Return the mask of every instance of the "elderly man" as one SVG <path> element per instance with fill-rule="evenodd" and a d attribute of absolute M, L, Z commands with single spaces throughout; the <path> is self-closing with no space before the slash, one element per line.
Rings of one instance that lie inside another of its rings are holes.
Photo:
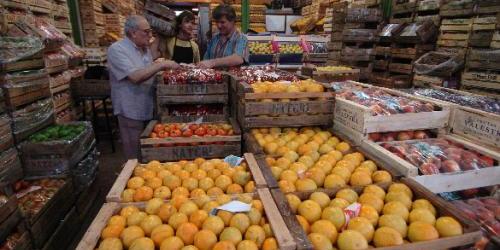
<path fill-rule="evenodd" d="M 170 68 L 175 68 L 179 67 L 175 62 L 163 60 L 158 60 L 153 63 L 151 52 L 149 48 L 152 36 L 152 32 L 150 26 L 145 18 L 140 16 L 129 16 L 125 23 L 125 38 L 111 45 L 107 55 L 110 74 L 111 94 L 114 112 L 118 119 L 121 137 L 125 155 L 129 159 L 138 159 L 140 156 L 140 146 L 139 139 L 147 121 L 153 118 L 154 100 L 154 75 L 158 72 Z"/>
<path fill-rule="evenodd" d="M 213 10 L 212 15 L 216 23 L 219 33 L 214 36 L 209 43 L 203 61 L 199 63 L 200 66 L 208 68 L 227 67 L 237 66 L 249 61 L 248 60 L 248 49 L 247 47 L 248 41 L 246 36 L 237 30 L 235 25 L 236 15 L 235 11 L 230 5 L 219 5 Z"/>

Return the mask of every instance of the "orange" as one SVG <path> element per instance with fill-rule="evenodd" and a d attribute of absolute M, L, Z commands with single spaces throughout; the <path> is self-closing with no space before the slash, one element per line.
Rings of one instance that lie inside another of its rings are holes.
<path fill-rule="evenodd" d="M 261 247 L 266 237 L 264 229 L 262 227 L 255 225 L 251 225 L 246 231 L 244 236 L 245 240 L 249 240 L 255 242 L 259 248 L 260 247 Z"/>
<path fill-rule="evenodd" d="M 243 193 L 243 188 L 238 184 L 233 183 L 228 186 L 227 187 L 226 193 L 229 194 L 238 194 Z"/>
<path fill-rule="evenodd" d="M 213 232 L 214 234 L 218 235 L 221 233 L 225 226 L 224 222 L 220 217 L 216 216 L 210 216 L 203 222 L 202 227 L 205 230 L 209 230 Z"/>
<path fill-rule="evenodd" d="M 107 238 L 103 240 L 100 242 L 99 247 L 97 250 L 119 250 L 123 249 L 123 245 L 119 238 Z"/>
<path fill-rule="evenodd" d="M 217 237 L 212 231 L 208 230 L 202 230 L 198 232 L 197 232 L 194 237 L 194 246 L 195 246 L 200 250 L 208 250 L 212 249 L 217 242 L 218 241 Z"/>
<path fill-rule="evenodd" d="M 156 215 L 149 215 L 141 221 L 140 225 L 146 235 L 150 235 L 153 230 L 156 226 L 162 225 L 162 221 L 160 217 Z"/>
<path fill-rule="evenodd" d="M 198 188 L 198 179 L 196 179 L 192 177 L 188 177 L 182 181 L 182 187 L 186 188 L 189 192 L 193 191 L 194 189 Z"/>
<path fill-rule="evenodd" d="M 139 209 L 137 207 L 133 206 L 127 206 L 123 208 L 122 208 L 120 212 L 120 215 L 126 219 L 128 216 L 135 212 L 139 212 Z"/>
<path fill-rule="evenodd" d="M 373 241 L 375 246 L 378 247 L 386 247 L 402 245 L 404 244 L 403 239 L 400 233 L 392 228 L 388 227 L 379 227 L 375 232 Z"/>
<path fill-rule="evenodd" d="M 278 246 L 276 239 L 273 237 L 269 238 L 267 238 L 264 242 L 262 248 L 262 250 L 277 250 L 279 249 Z"/>
<path fill-rule="evenodd" d="M 226 227 L 222 232 L 220 235 L 219 240 L 222 241 L 229 241 L 233 243 L 233 245 L 237 245 L 241 240 L 242 242 L 242 234 L 240 230 L 234 227 Z"/>
<path fill-rule="evenodd" d="M 172 197 L 178 196 L 180 195 L 184 196 L 189 197 L 190 193 L 190 192 L 187 188 L 180 186 L 182 187 L 177 187 L 177 188 L 173 190 L 172 195 Z"/>
<path fill-rule="evenodd" d="M 134 201 L 133 198 L 135 194 L 135 189 L 126 189 L 122 192 L 121 197 L 122 202 L 132 202 Z"/>
<path fill-rule="evenodd" d="M 170 176 L 165 176 L 163 179 L 163 185 L 169 188 L 170 190 L 174 190 L 176 188 L 181 186 L 182 185 L 182 181 L 178 176 L 172 175 L 168 175 Z"/>
<path fill-rule="evenodd" d="M 146 170 L 141 174 L 140 178 L 141 176 L 144 179 L 153 178 L 151 177 L 156 177 L 156 172 L 150 170 Z"/>
<path fill-rule="evenodd" d="M 168 225 L 158 225 L 160 226 L 156 226 L 151 233 L 151 238 L 154 242 L 157 247 L 161 247 L 160 246 L 163 241 L 164 240 L 174 235 L 174 231 L 172 227 Z"/>
<path fill-rule="evenodd" d="M 363 217 L 367 219 L 372 223 L 374 227 L 376 226 L 378 222 L 379 216 L 375 208 L 372 207 L 368 205 L 362 205 L 361 208 L 359 215 L 359 217 Z"/>
<path fill-rule="evenodd" d="M 257 250 L 259 249 L 257 245 L 254 241 L 248 240 L 242 240 L 237 246 L 237 250 Z"/>
<path fill-rule="evenodd" d="M 235 244 L 230 241 L 218 241 L 214 246 L 212 250 L 236 250 Z"/>
<path fill-rule="evenodd" d="M 311 232 L 310 231 L 310 226 L 308 222 L 305 218 L 300 215 L 296 215 L 296 217 L 303 230 L 307 233 Z"/>
<path fill-rule="evenodd" d="M 448 216 L 444 216 L 439 218 L 438 218 L 436 222 L 436 228 L 441 238 L 442 237 L 448 237 L 462 235 L 463 233 L 463 229 L 460 223 L 453 218 Z"/>
<path fill-rule="evenodd" d="M 110 238 L 118 238 L 120 235 L 124 228 L 124 226 L 122 225 L 108 225 L 108 226 L 104 228 L 101 234 L 101 238 L 103 239 Z"/>
<path fill-rule="evenodd" d="M 312 244 L 314 248 L 314 249 L 329 250 L 333 250 L 332 244 L 328 237 L 322 234 L 318 233 L 312 233 L 308 235 L 308 238 Z"/>
<path fill-rule="evenodd" d="M 213 187 L 207 190 L 207 195 L 212 196 L 216 196 L 223 195 L 224 193 L 224 192 L 221 188 L 217 187 Z"/>
<path fill-rule="evenodd" d="M 369 220 L 363 217 L 357 217 L 353 218 L 349 221 L 347 229 L 357 231 L 363 235 L 367 241 L 367 242 L 371 242 L 373 238 L 374 232 L 374 227 Z"/>
<path fill-rule="evenodd" d="M 192 201 L 186 201 L 186 202 L 182 204 L 178 211 L 187 215 L 188 217 L 193 213 L 198 210 L 198 208 L 196 204 Z"/>
<path fill-rule="evenodd" d="M 203 223 L 208 217 L 208 213 L 204 210 L 198 210 L 190 214 L 189 219 L 190 222 L 194 224 L 199 228 L 201 228 Z"/>
<path fill-rule="evenodd" d="M 177 210 L 173 205 L 169 204 L 162 204 L 159 209 L 157 215 L 161 218 L 163 222 L 167 222 L 171 215 L 177 212 Z"/>
<path fill-rule="evenodd" d="M 152 178 L 147 178 L 145 182 L 145 186 L 147 186 L 153 189 L 153 190 L 157 188 L 162 186 L 162 179 L 161 179 L 157 177 L 150 177 Z"/>
<path fill-rule="evenodd" d="M 323 235 L 327 237 L 331 243 L 331 244 L 335 244 L 335 243 L 337 239 L 337 230 L 334 224 L 327 220 L 321 219 L 323 220 L 319 220 L 312 224 L 311 228 L 311 232 L 314 233 L 318 233 Z"/>
<path fill-rule="evenodd" d="M 143 178 L 139 177 L 133 177 L 129 179 L 127 183 L 127 187 L 131 189 L 138 189 L 138 188 L 143 186 L 145 182 Z"/>
<path fill-rule="evenodd" d="M 138 226 L 129 226 L 123 230 L 120 236 L 121 239 L 125 248 L 129 248 L 134 240 L 145 236 L 144 231 Z"/>
<path fill-rule="evenodd" d="M 188 222 L 188 218 L 185 214 L 177 212 L 177 213 L 172 214 L 172 217 L 171 215 L 168 221 L 168 224 L 174 228 L 174 229 L 178 229 L 179 226 L 184 223 Z"/>
<path fill-rule="evenodd" d="M 123 227 L 123 229 L 126 225 L 126 218 L 120 215 L 113 215 L 108 221 L 107 225 L 118 225 Z"/>
<path fill-rule="evenodd" d="M 194 238 L 196 234 L 198 231 L 198 229 L 196 225 L 192 223 L 187 222 L 182 224 L 177 228 L 176 235 L 176 236 L 182 239 L 185 245 L 190 245 L 194 243 Z"/>
<path fill-rule="evenodd" d="M 184 245 L 183 241 L 179 237 L 173 236 L 166 239 L 161 243 L 160 250 L 181 250 L 184 246 Z"/>
<path fill-rule="evenodd" d="M 250 221 L 249 217 L 245 214 L 241 213 L 238 213 L 231 217 L 230 221 L 229 226 L 232 227 L 239 229 L 242 234 L 246 232 L 247 229 L 250 225 Z"/>
<path fill-rule="evenodd" d="M 301 203 L 298 207 L 298 213 L 302 216 L 311 224 L 318 220 L 321 216 L 322 210 L 321 211 L 321 206 L 317 203 L 311 200 L 306 200 Z"/>
<path fill-rule="evenodd" d="M 416 242 L 434 240 L 439 238 L 439 234 L 435 227 L 430 224 L 424 222 L 418 221 L 411 223 L 408 228 L 408 239 L 412 242 Z"/>
<path fill-rule="evenodd" d="M 155 245 L 153 241 L 149 238 L 145 237 L 142 237 L 134 240 L 129 248 L 129 250 L 153 250 L 155 249 Z"/>
<path fill-rule="evenodd" d="M 156 198 L 165 199 L 169 199 L 171 196 L 171 192 L 169 188 L 165 186 L 162 186 L 155 189 L 153 195 Z"/>

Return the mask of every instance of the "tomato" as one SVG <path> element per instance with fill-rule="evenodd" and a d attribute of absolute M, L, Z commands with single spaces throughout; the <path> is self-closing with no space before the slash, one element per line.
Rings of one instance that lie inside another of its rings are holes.
<path fill-rule="evenodd" d="M 150 134 L 150 138 L 158 138 L 158 137 L 157 133 L 153 132 Z"/>
<path fill-rule="evenodd" d="M 191 129 L 188 129 L 186 130 L 182 133 L 183 138 L 184 137 L 189 137 L 193 136 L 193 133 Z"/>
<path fill-rule="evenodd" d="M 223 136 L 225 136 L 227 133 L 225 130 L 221 129 L 217 129 L 217 134 Z"/>
<path fill-rule="evenodd" d="M 173 137 L 179 137 L 183 134 L 182 133 L 179 129 L 175 129 L 176 130 L 173 130 L 170 132 L 170 136 Z"/>
<path fill-rule="evenodd" d="M 227 135 L 234 135 L 234 131 L 235 130 L 232 129 L 228 130 Z"/>
<path fill-rule="evenodd" d="M 200 127 L 205 129 L 206 130 L 210 127 L 206 124 L 202 124 Z"/>
<path fill-rule="evenodd" d="M 216 136 L 217 134 L 217 130 L 213 129 L 208 129 L 207 131 L 207 135 L 212 136 Z"/>
<path fill-rule="evenodd" d="M 195 124 L 190 124 L 189 127 L 190 130 L 194 131 L 199 128 L 199 125 Z"/>
<path fill-rule="evenodd" d="M 201 136 L 205 136 L 207 132 L 205 128 L 201 127 L 197 128 L 199 129 L 196 129 L 194 133 L 196 134 L 194 135 Z"/>
<path fill-rule="evenodd" d="M 156 133 L 158 133 L 164 129 L 164 126 L 161 124 L 156 124 L 154 127 L 153 131 Z"/>
<path fill-rule="evenodd" d="M 158 137 L 161 138 L 165 138 L 166 137 L 165 132 L 161 131 L 158 133 Z"/>

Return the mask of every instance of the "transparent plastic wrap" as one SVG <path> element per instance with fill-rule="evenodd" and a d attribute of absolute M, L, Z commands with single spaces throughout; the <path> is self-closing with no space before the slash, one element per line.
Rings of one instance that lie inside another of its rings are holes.
<path fill-rule="evenodd" d="M 389 142 L 380 144 L 385 148 L 401 158 L 409 162 L 418 168 L 423 175 L 430 175 L 442 173 L 448 173 L 472 170 L 476 170 L 487 167 L 493 167 L 495 164 L 494 160 L 488 156 L 482 155 L 477 152 L 464 148 L 462 145 L 454 143 L 445 139 L 425 139 L 425 140 Z"/>
<path fill-rule="evenodd" d="M 68 56 L 61 52 L 57 52 L 53 53 L 49 53 L 44 55 L 44 59 L 45 67 L 49 68 L 53 67 L 57 67 L 65 65 L 68 63 Z"/>
<path fill-rule="evenodd" d="M 12 112 L 13 132 L 14 134 L 18 134 L 35 128 L 39 126 L 52 118 L 54 113 L 53 104 L 51 98 L 48 98 L 34 103 L 22 109 Z"/>
<path fill-rule="evenodd" d="M 476 221 L 480 223 L 483 229 L 484 229 L 491 235 L 496 237 L 500 236 L 500 217 L 498 212 L 500 209 L 500 202 L 498 198 L 492 197 L 483 197 L 481 198 L 477 198 L 465 200 L 460 200 L 452 201 L 452 204 L 461 210 L 470 219 Z"/>
<path fill-rule="evenodd" d="M 31 36 L 21 37 L 3 37 L 3 35 L 0 39 L 0 67 L 2 67 L 6 64 L 18 61 L 23 59 L 28 58 L 40 52 L 45 48 L 42 42 L 39 38 Z"/>
<path fill-rule="evenodd" d="M 45 44 L 51 45 L 58 46 L 62 45 L 67 38 L 63 33 L 52 24 L 42 19 L 36 19 L 35 22 L 35 26 L 37 29 L 38 34 L 43 38 Z"/>
<path fill-rule="evenodd" d="M 443 89 L 418 88 L 416 89 L 410 89 L 406 91 L 413 94 L 432 98 L 454 103 L 460 105 L 469 107 L 492 113 L 500 114 L 500 101 L 486 96 L 472 95 L 464 95 L 454 92 Z"/>
<path fill-rule="evenodd" d="M 31 92 L 39 90 L 46 88 L 49 89 L 49 77 L 43 68 L 38 70 L 32 70 L 13 72 L 5 74 L 0 77 L 0 84 L 5 90 L 7 96 L 17 96 L 21 95 L 25 92 Z"/>
<path fill-rule="evenodd" d="M 67 40 L 63 45 L 61 48 L 61 49 L 68 57 L 72 59 L 77 58 L 81 58 L 82 60 L 85 56 L 85 51 L 71 42 Z"/>
<path fill-rule="evenodd" d="M 46 179 L 28 180 L 30 181 L 24 180 L 18 181 L 14 186 L 15 191 L 18 199 L 18 204 L 22 212 L 24 217 L 31 221 L 40 213 L 48 202 L 65 186 L 66 182 L 64 179 L 50 179 L 44 178 Z"/>
<path fill-rule="evenodd" d="M 98 158 L 100 154 L 95 147 L 90 150 L 89 154 L 73 168 L 71 169 L 71 173 L 76 190 L 82 190 L 90 185 L 96 177 L 99 164 Z"/>
<path fill-rule="evenodd" d="M 315 42 L 310 42 L 309 45 L 310 49 L 310 53 L 328 53 L 328 50 L 327 43 Z"/>
<path fill-rule="evenodd" d="M 12 147 L 13 143 L 13 140 L 11 126 L 11 122 L 10 118 L 6 115 L 0 115 L 0 152 L 2 152 L 8 149 L 8 148 Z"/>
<path fill-rule="evenodd" d="M 377 22 L 381 20 L 382 18 L 382 10 L 377 8 L 348 8 L 346 20 L 346 23 L 352 23 L 373 22 Z"/>
<path fill-rule="evenodd" d="M 151 26 L 152 29 L 157 33 L 164 36 L 170 37 L 175 35 L 175 26 L 174 22 L 172 22 L 166 21 L 155 16 L 150 14 L 145 14 L 144 16 Z"/>
<path fill-rule="evenodd" d="M 340 88 L 337 96 L 357 103 L 366 107 L 369 107 L 373 116 L 409 113 L 431 112 L 435 110 L 434 105 L 417 100 L 413 100 L 403 96 L 398 96 L 390 94 L 380 89 L 374 88 L 365 88 L 357 86 L 353 88 L 342 87 L 342 85 L 335 85 L 336 90 Z"/>
<path fill-rule="evenodd" d="M 375 40 L 377 37 L 378 30 L 374 29 L 345 29 L 342 34 L 344 35 L 342 36 L 357 37 L 362 37 L 366 40 Z"/>
<path fill-rule="evenodd" d="M 239 78 L 243 81 L 249 84 L 260 81 L 272 81 L 272 82 L 281 80 L 288 81 L 298 81 L 298 78 L 292 73 L 285 71 L 275 69 L 275 67 L 270 65 L 263 66 L 249 66 L 238 68 L 232 68 L 229 72 Z"/>
<path fill-rule="evenodd" d="M 414 64 L 414 69 L 415 73 L 422 75 L 437 76 L 445 77 L 450 76 L 461 69 L 464 64 L 464 58 L 457 54 L 448 53 L 444 52 L 428 52 L 419 58 Z"/>
<path fill-rule="evenodd" d="M 213 69 L 204 69 L 198 68 L 192 65 L 188 65 L 182 64 L 180 69 L 170 70 L 166 70 L 163 75 L 164 80 L 164 84 L 173 84 L 171 85 L 180 84 L 218 84 L 222 83 L 224 79 L 222 73 Z"/>
<path fill-rule="evenodd" d="M 401 24 L 387 24 L 382 30 L 379 34 L 380 37 L 392 37 L 393 35 L 393 31 L 394 31 L 401 27 Z"/>

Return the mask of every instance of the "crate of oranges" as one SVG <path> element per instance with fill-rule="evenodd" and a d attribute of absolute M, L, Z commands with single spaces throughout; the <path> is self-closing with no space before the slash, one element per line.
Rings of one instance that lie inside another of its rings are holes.
<path fill-rule="evenodd" d="M 202 158 L 198 158 L 193 161 L 185 161 L 161 163 L 157 161 L 152 161 L 147 164 L 140 164 L 135 160 L 129 160 L 116 180 L 106 198 L 106 202 L 145 202 L 155 198 L 159 198 L 163 200 L 185 200 L 197 198 L 202 198 L 206 199 L 224 194 L 233 195 L 244 193 L 250 193 L 254 192 L 256 188 L 263 188 L 267 187 L 265 180 L 257 164 L 253 154 L 245 153 L 242 161 L 234 166 L 220 159 L 213 159 L 207 160 Z"/>
<path fill-rule="evenodd" d="M 284 194 L 278 189 L 271 191 L 279 210 L 295 240 L 299 249 L 336 249 L 343 250 L 376 248 L 385 250 L 424 249 L 446 249 L 475 243 L 481 236 L 478 225 L 464 217 L 462 212 L 439 198 L 411 179 L 402 179 L 401 182 L 393 183 L 386 189 L 376 185 L 353 188 L 341 188 L 327 192 L 321 191 L 299 192 Z"/>
<path fill-rule="evenodd" d="M 220 196 L 216 199 L 205 200 L 197 199 L 180 203 L 173 200 L 167 202 L 157 198 L 139 206 L 120 203 L 105 203 L 84 236 L 76 249 L 81 250 L 95 249 L 164 250 L 196 249 L 203 250 L 242 249 L 259 249 L 270 250 L 274 249 L 289 250 L 296 249 L 295 243 L 285 223 L 281 217 L 268 189 L 258 189 L 255 194 L 241 194 L 234 201 L 227 195 Z M 238 205 L 237 209 L 228 209 L 221 206 L 230 204 Z"/>

